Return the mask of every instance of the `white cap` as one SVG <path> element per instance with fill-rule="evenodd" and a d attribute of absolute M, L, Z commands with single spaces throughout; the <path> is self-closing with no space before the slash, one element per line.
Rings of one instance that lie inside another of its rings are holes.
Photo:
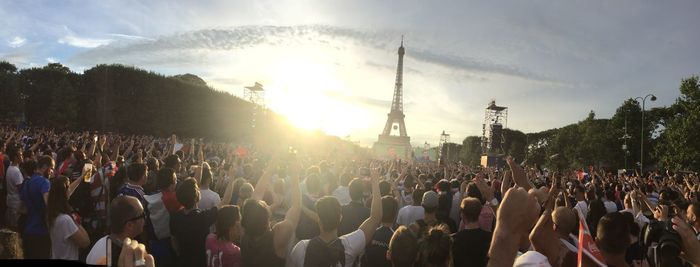
<path fill-rule="evenodd" d="M 524 254 L 518 257 L 515 261 L 513 267 L 551 267 L 547 257 L 540 253 L 536 251 L 529 251 Z"/>

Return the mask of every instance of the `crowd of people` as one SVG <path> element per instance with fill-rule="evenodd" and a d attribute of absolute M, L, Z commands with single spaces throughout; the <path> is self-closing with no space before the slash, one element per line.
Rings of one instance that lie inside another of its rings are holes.
<path fill-rule="evenodd" d="M 7 126 L 0 128 L 0 177 L 2 181 L 2 226 L 0 233 L 0 259 L 60 259 L 92 264 L 126 266 L 506 266 L 700 266 L 700 183 L 697 173 L 672 171 L 632 173 L 599 169 L 548 171 L 535 166 L 524 166 L 507 156 L 503 168 L 468 167 L 458 162 L 425 163 L 397 160 L 343 160 L 306 157 L 283 148 L 273 154 L 248 149 L 244 153 L 231 144 L 194 139 L 180 140 L 175 136 L 162 137 L 59 131 L 40 128 L 19 129 Z M 578 255 L 590 246 L 578 240 L 589 233 L 594 243 L 591 254 Z"/>

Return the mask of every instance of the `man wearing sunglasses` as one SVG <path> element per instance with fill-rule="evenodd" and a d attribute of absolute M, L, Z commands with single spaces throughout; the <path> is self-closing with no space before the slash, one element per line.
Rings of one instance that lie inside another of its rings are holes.
<path fill-rule="evenodd" d="M 140 202 L 137 198 L 129 196 L 118 196 L 112 201 L 110 209 L 110 235 L 104 237 L 97 241 L 86 258 L 86 263 L 94 265 L 105 265 L 107 261 L 107 252 L 108 242 L 111 242 L 111 258 L 112 266 L 117 266 L 117 262 L 122 248 L 122 241 L 127 237 L 132 239 L 142 233 L 145 225 L 145 216 L 144 209 Z"/>

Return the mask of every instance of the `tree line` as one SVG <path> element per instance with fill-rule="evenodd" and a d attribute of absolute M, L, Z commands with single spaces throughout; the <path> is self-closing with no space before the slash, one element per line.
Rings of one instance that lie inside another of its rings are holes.
<path fill-rule="evenodd" d="M 679 89 L 680 95 L 671 106 L 647 109 L 644 114 L 645 118 L 642 125 L 641 103 L 633 99 L 627 99 L 618 107 L 614 115 L 608 119 L 597 118 L 592 110 L 584 120 L 562 127 L 533 133 L 524 133 L 517 130 L 503 129 L 503 146 L 499 153 L 512 155 L 520 161 L 553 169 L 584 168 L 591 165 L 613 169 L 639 169 L 641 143 L 642 139 L 641 133 L 644 132 L 644 169 L 648 171 L 654 169 L 689 170 L 700 171 L 700 85 L 697 75 L 681 81 Z M 456 152 L 448 159 L 459 160 L 468 165 L 479 165 L 481 154 L 481 138 L 477 136 L 467 136 L 461 144 L 450 144 Z M 626 140 L 626 150 L 622 149 Z M 626 132 L 629 138 L 623 138 Z"/>
<path fill-rule="evenodd" d="M 17 123 L 24 121 L 30 126 L 49 127 L 59 130 L 111 132 L 125 134 L 144 134 L 158 136 L 169 136 L 173 134 L 184 137 L 195 137 L 218 141 L 243 143 L 265 146 L 267 141 L 274 139 L 279 146 L 287 144 L 297 147 L 316 147 L 319 153 L 332 153 L 339 150 L 363 153 L 356 145 L 333 136 L 328 136 L 319 132 L 305 132 L 294 128 L 286 119 L 271 111 L 262 109 L 258 106 L 226 92 L 216 90 L 208 86 L 204 80 L 192 74 L 168 76 L 124 65 L 98 65 L 79 74 L 58 63 L 51 63 L 46 66 L 20 69 L 8 62 L 0 62 L 0 122 Z"/>

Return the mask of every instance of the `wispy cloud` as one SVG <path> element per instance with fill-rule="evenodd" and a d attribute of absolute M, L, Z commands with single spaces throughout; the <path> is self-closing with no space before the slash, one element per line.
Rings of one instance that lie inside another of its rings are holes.
<path fill-rule="evenodd" d="M 78 64 L 90 64 L 115 60 L 130 61 L 136 64 L 159 64 L 176 60 L 180 63 L 187 60 L 188 55 L 197 59 L 201 56 L 196 50 L 235 50 L 262 44 L 281 45 L 302 41 L 315 41 L 322 44 L 334 45 L 327 40 L 349 41 L 362 46 L 384 50 L 389 48 L 393 49 L 399 33 L 389 32 L 372 32 L 340 27 L 321 25 L 304 25 L 300 26 L 244 26 L 225 29 L 210 29 L 179 33 L 152 39 L 136 37 L 128 38 L 134 42 L 124 43 L 116 41 L 110 45 L 106 45 L 80 53 L 73 58 Z M 550 78 L 524 69 L 520 67 L 490 62 L 486 60 L 459 56 L 446 53 L 431 52 L 426 48 L 412 47 L 406 56 L 424 62 L 435 64 L 449 68 L 473 72 L 492 73 L 522 78 L 530 80 L 552 82 Z M 370 66 L 381 67 L 373 62 L 368 62 Z M 419 72 L 412 68 L 405 70 Z"/>
<path fill-rule="evenodd" d="M 58 38 L 58 43 L 83 48 L 94 48 L 106 45 L 112 42 L 112 39 L 104 39 L 92 38 L 80 37 L 72 35 L 67 35 L 59 39 Z"/>
<path fill-rule="evenodd" d="M 18 36 L 16 36 L 7 42 L 7 43 L 9 47 L 16 48 L 20 47 L 24 45 L 25 45 L 27 40 L 25 38 Z"/>
<path fill-rule="evenodd" d="M 110 33 L 109 36 L 111 36 L 128 40 L 143 40 L 154 41 L 155 39 L 142 36 L 134 35 L 123 34 L 117 33 Z"/>
<path fill-rule="evenodd" d="M 98 38 L 94 38 L 79 36 L 66 26 L 64 26 L 65 35 L 57 40 L 58 43 L 72 46 L 82 48 L 95 48 L 107 45 L 111 43 L 113 39 Z"/>
<path fill-rule="evenodd" d="M 407 53 L 407 56 L 423 61 L 454 69 L 497 74 L 517 77 L 535 81 L 550 82 L 554 82 L 553 80 L 542 75 L 527 71 L 515 66 L 499 64 L 473 58 L 464 57 L 453 55 L 435 53 L 427 50 L 415 49 L 411 53 Z"/>

